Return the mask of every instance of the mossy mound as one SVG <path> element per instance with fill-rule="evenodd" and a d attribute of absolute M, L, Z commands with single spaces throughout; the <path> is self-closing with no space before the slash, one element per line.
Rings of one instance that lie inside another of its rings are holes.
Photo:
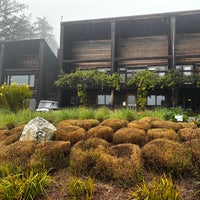
<path fill-rule="evenodd" d="M 131 127 L 127 128 L 124 128 L 120 129 L 114 133 L 113 138 L 113 143 L 116 144 L 129 143 L 136 144 L 142 146 L 147 143 L 147 135 L 145 131 L 140 129 L 134 128 L 130 128 Z"/>
<path fill-rule="evenodd" d="M 193 139 L 200 138 L 200 129 L 198 128 L 199 129 L 187 128 L 183 128 L 185 129 L 180 129 L 178 133 L 182 141 L 188 141 Z"/>
<path fill-rule="evenodd" d="M 71 147 L 71 146 L 70 142 L 62 141 L 52 141 L 48 142 L 44 142 L 40 143 L 36 146 L 35 151 L 31 157 L 30 161 L 31 165 L 35 166 L 39 165 L 44 164 L 47 169 L 50 168 L 57 168 L 64 167 L 68 166 L 69 162 L 69 158 Z"/>
<path fill-rule="evenodd" d="M 70 141 L 72 145 L 76 143 L 81 140 L 85 139 L 85 131 L 84 129 L 77 126 L 72 126 L 70 125 L 62 128 L 58 128 L 55 132 L 55 140 L 62 141 Z"/>
<path fill-rule="evenodd" d="M 93 127 L 97 126 L 101 123 L 98 120 L 94 119 L 85 119 L 83 120 L 68 120 L 60 121 L 62 122 L 58 123 L 57 128 L 64 128 L 68 126 L 78 126 L 86 130 L 86 131 L 92 128 Z"/>
<path fill-rule="evenodd" d="M 152 128 L 163 128 L 172 129 L 176 131 L 178 131 L 181 127 L 181 125 L 175 122 L 167 121 L 158 120 L 156 121 L 152 121 L 151 124 Z"/>
<path fill-rule="evenodd" d="M 111 127 L 114 131 L 118 131 L 117 130 L 128 126 L 128 122 L 127 120 L 119 119 L 106 119 L 108 120 L 104 120 L 101 124 L 103 126 L 107 126 Z"/>
<path fill-rule="evenodd" d="M 172 140 L 179 141 L 180 139 L 178 135 L 173 129 L 159 128 L 155 128 L 153 129 L 149 129 L 147 132 L 148 138 L 150 141 L 156 139 L 162 138 Z"/>
<path fill-rule="evenodd" d="M 90 129 L 87 133 L 87 138 L 100 138 L 105 140 L 109 142 L 112 142 L 113 138 L 113 134 L 114 132 L 112 128 L 108 126 L 104 126 L 101 125 L 97 126 L 93 128 Z"/>
<path fill-rule="evenodd" d="M 191 122 L 190 123 L 188 122 L 180 122 L 177 124 L 179 124 L 181 129 L 184 128 L 194 128 L 192 129 L 198 128 L 197 125 Z"/>
<path fill-rule="evenodd" d="M 149 123 L 145 121 L 133 121 L 129 123 L 128 122 L 128 127 L 132 128 L 136 128 L 144 130 L 147 130 L 151 128 L 151 127 L 150 123 Z"/>
<path fill-rule="evenodd" d="M 154 121 L 163 121 L 161 119 L 153 117 L 144 117 L 138 120 L 141 122 L 146 122 L 150 124 Z"/>
<path fill-rule="evenodd" d="M 156 139 L 146 144 L 142 149 L 143 157 L 145 161 L 146 167 L 156 171 L 159 172 L 172 173 L 173 175 L 177 175 L 186 174 L 190 171 L 192 166 L 191 159 L 191 155 L 188 150 L 184 147 L 184 145 L 179 143 L 175 141 L 164 139 Z"/>

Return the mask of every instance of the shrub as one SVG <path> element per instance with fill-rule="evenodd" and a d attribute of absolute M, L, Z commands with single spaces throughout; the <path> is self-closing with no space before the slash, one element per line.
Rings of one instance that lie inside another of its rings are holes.
<path fill-rule="evenodd" d="M 100 138 L 105 140 L 109 142 L 112 142 L 113 136 L 113 129 L 111 127 L 107 126 L 104 126 L 100 125 L 98 126 L 97 126 L 93 128 L 90 129 L 87 133 L 87 138 Z"/>
<path fill-rule="evenodd" d="M 128 127 L 132 128 L 136 128 L 144 130 L 147 130 L 151 128 L 151 126 L 148 122 L 142 121 L 133 121 L 128 123 Z"/>
<path fill-rule="evenodd" d="M 87 179 L 82 180 L 77 178 L 78 177 L 72 177 L 68 182 L 67 186 L 67 190 L 71 199 L 76 200 L 80 199 L 85 200 L 91 200 L 93 199 L 95 187 L 94 186 L 94 180 L 91 178 L 90 177 Z"/>
<path fill-rule="evenodd" d="M 105 120 L 100 124 L 104 126 L 108 126 L 110 127 L 115 131 L 121 128 L 126 127 L 127 127 L 128 123 L 128 122 L 127 120 L 119 119 L 109 119 Z"/>
<path fill-rule="evenodd" d="M 36 167 L 42 164 L 46 166 L 46 168 L 57 168 L 61 167 L 66 166 L 69 164 L 69 158 L 71 147 L 70 142 L 60 141 L 49 141 L 51 142 L 47 142 L 39 143 L 36 147 L 35 151 L 31 157 L 30 160 L 31 165 Z"/>
<path fill-rule="evenodd" d="M 114 133 L 113 138 L 113 143 L 116 144 L 125 143 L 129 143 L 136 144 L 142 146 L 147 142 L 147 135 L 145 131 L 140 129 L 134 128 L 130 128 L 130 127 L 128 128 L 124 128 L 120 129 Z"/>
<path fill-rule="evenodd" d="M 100 107 L 102 108 L 98 108 L 94 113 L 94 118 L 100 121 L 101 121 L 105 120 L 109 118 L 111 113 L 110 109 L 106 107 Z"/>
<path fill-rule="evenodd" d="M 60 128 L 55 131 L 55 138 L 56 140 L 65 141 L 70 141 L 72 145 L 85 138 L 85 131 L 84 129 L 77 126 L 67 126 L 64 128 Z"/>
<path fill-rule="evenodd" d="M 179 132 L 178 132 L 182 141 L 188 141 L 196 138 L 200 138 L 200 129 L 186 128 L 182 129 L 180 129 Z"/>
<path fill-rule="evenodd" d="M 179 140 L 179 136 L 177 134 L 173 129 L 159 128 L 155 128 L 153 129 L 149 129 L 147 132 L 147 133 L 149 140 L 152 140 L 162 138 L 172 140 L 178 141 Z"/>
<path fill-rule="evenodd" d="M 152 128 L 163 128 L 172 129 L 176 131 L 177 131 L 182 127 L 177 123 L 168 121 L 164 121 L 158 120 L 160 121 L 152 121 L 151 124 Z"/>
<path fill-rule="evenodd" d="M 25 84 L 21 85 L 17 85 L 16 83 L 13 83 L 10 85 L 3 84 L 0 88 L 0 107 L 5 109 L 5 108 L 15 112 L 19 111 L 20 109 L 24 109 L 28 107 L 29 103 L 29 100 L 32 95 L 32 93 L 29 86 Z"/>
<path fill-rule="evenodd" d="M 133 190 L 130 194 L 131 197 L 130 200 L 146 200 L 144 199 L 153 200 L 180 200 L 180 192 L 179 188 L 175 185 L 171 177 L 167 178 L 165 174 L 162 177 L 158 178 L 154 178 L 151 182 L 147 183 L 144 181 L 136 186 L 136 188 L 134 192 Z"/>
<path fill-rule="evenodd" d="M 164 139 L 157 139 L 148 143 L 142 148 L 143 156 L 144 159 L 147 167 L 158 172 L 162 172 L 171 173 L 174 175 L 178 175 L 185 174 L 190 171 L 192 166 L 191 161 L 191 155 L 187 149 L 181 144 L 175 141 Z"/>
<path fill-rule="evenodd" d="M 87 119 L 83 120 L 68 120 L 60 121 L 62 122 L 58 123 L 57 128 L 62 128 L 68 126 L 78 126 L 86 130 L 86 131 L 93 127 L 97 126 L 101 123 L 98 120 L 94 119 Z"/>
<path fill-rule="evenodd" d="M 163 121 L 161 119 L 153 117 L 144 117 L 138 120 L 141 122 L 145 122 L 150 124 L 150 126 L 152 122 L 157 121 Z"/>

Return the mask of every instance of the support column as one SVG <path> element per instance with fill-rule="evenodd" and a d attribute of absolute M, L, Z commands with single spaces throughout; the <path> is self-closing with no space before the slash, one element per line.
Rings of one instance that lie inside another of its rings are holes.
<path fill-rule="evenodd" d="M 176 53 L 175 49 L 176 41 L 176 19 L 175 17 L 171 17 L 170 20 L 170 32 L 169 47 L 169 52 L 171 56 L 170 63 L 170 68 L 174 68 L 175 70 L 176 64 Z"/>
<path fill-rule="evenodd" d="M 3 44 L 1 44 L 0 47 L 0 85 L 2 85 L 4 80 L 3 79 L 3 70 L 4 56 L 5 45 Z"/>
<path fill-rule="evenodd" d="M 115 59 L 117 55 L 117 42 L 116 27 L 116 23 L 117 22 L 113 21 L 111 23 L 111 74 L 117 72 L 116 61 Z M 111 92 L 111 109 L 114 109 L 114 100 L 115 92 L 113 89 Z"/>

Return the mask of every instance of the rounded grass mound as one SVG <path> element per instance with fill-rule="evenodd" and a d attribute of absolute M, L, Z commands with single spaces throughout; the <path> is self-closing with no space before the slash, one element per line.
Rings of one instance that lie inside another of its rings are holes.
<path fill-rule="evenodd" d="M 105 140 L 109 142 L 112 142 L 113 136 L 114 131 L 113 130 L 111 127 L 107 126 L 104 126 L 101 125 L 97 126 L 93 128 L 90 129 L 87 133 L 87 138 L 100 138 Z"/>
<path fill-rule="evenodd" d="M 127 120 L 119 119 L 106 119 L 108 120 L 104 120 L 101 124 L 103 126 L 107 126 L 111 127 L 114 131 L 118 131 L 117 130 L 128 126 L 128 122 Z"/>
<path fill-rule="evenodd" d="M 81 140 L 85 139 L 85 131 L 84 129 L 77 126 L 72 126 L 70 125 L 62 128 L 58 128 L 55 132 L 55 140 L 62 141 L 70 141 L 72 145 L 76 143 Z"/>
<path fill-rule="evenodd" d="M 151 126 L 148 122 L 144 121 L 133 121 L 129 123 L 128 126 L 128 127 L 132 128 L 136 128 L 144 130 L 147 130 L 151 128 Z"/>
<path fill-rule="evenodd" d="M 99 159 L 101 152 L 105 151 L 103 150 L 109 147 L 110 145 L 108 142 L 102 139 L 98 138 L 89 138 L 89 139 L 81 141 L 74 145 L 71 150 L 70 161 L 70 163 L 71 167 L 75 174 L 80 175 L 82 174 L 85 175 L 95 176 L 97 172 L 95 168 L 98 159 Z"/>
<path fill-rule="evenodd" d="M 131 127 L 127 128 L 124 128 L 120 129 L 114 133 L 113 138 L 113 143 L 116 144 L 129 143 L 136 144 L 142 146 L 147 143 L 147 135 L 145 131 L 140 129 L 134 128 L 130 128 Z"/>
<path fill-rule="evenodd" d="M 190 170 L 192 166 L 191 159 L 191 155 L 188 150 L 184 147 L 184 145 L 175 141 L 164 139 L 156 139 L 146 144 L 142 149 L 143 157 L 145 161 L 146 167 L 152 170 L 159 172 L 172 173 L 173 175 L 177 175 L 186 174 Z"/>
<path fill-rule="evenodd" d="M 154 121 L 163 121 L 161 119 L 153 117 L 144 117 L 138 120 L 141 122 L 146 122 L 150 124 Z"/>
<path fill-rule="evenodd" d="M 78 126 L 86 130 L 86 131 L 92 128 L 93 127 L 97 126 L 101 123 L 98 120 L 94 119 L 86 119 L 82 120 L 68 120 L 60 121 L 62 122 L 58 123 L 57 128 L 64 128 L 71 125 L 72 126 Z"/>
<path fill-rule="evenodd" d="M 184 128 L 193 128 L 193 129 L 197 128 L 197 125 L 192 122 L 179 122 L 178 124 L 180 125 L 181 129 Z"/>
<path fill-rule="evenodd" d="M 198 128 L 199 129 L 187 128 L 182 128 L 184 129 L 180 129 L 178 133 L 182 141 L 188 141 L 194 139 L 200 138 L 200 129 Z"/>
<path fill-rule="evenodd" d="M 176 131 L 178 131 L 181 127 L 181 125 L 180 124 L 175 122 L 167 121 L 157 120 L 159 121 L 152 121 L 151 124 L 152 128 L 163 128 L 172 129 Z"/>
<path fill-rule="evenodd" d="M 34 154 L 31 157 L 31 162 L 30 160 L 31 165 L 35 166 L 39 165 L 44 164 L 46 168 L 55 168 L 66 167 L 69 163 L 69 154 L 70 156 L 71 145 L 69 141 L 68 142 L 64 141 L 51 141 L 47 142 L 39 143 L 36 147 Z"/>
<path fill-rule="evenodd" d="M 148 138 L 150 141 L 156 139 L 162 138 L 176 141 L 180 141 L 178 140 L 180 139 L 178 135 L 173 129 L 160 128 L 157 128 L 153 129 L 149 129 L 147 132 Z"/>

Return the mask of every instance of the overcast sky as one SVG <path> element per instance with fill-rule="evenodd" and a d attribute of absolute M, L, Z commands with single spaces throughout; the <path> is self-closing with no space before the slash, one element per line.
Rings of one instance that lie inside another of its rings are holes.
<path fill-rule="evenodd" d="M 68 21 L 86 19 L 91 19 L 112 17 L 127 16 L 137 15 L 142 14 L 148 14 L 168 12 L 177 11 L 192 10 L 196 10 L 200 9 L 200 0 L 15 0 L 18 2 L 24 3 L 29 6 L 28 12 L 32 14 L 32 20 L 34 21 L 36 17 L 46 17 L 48 21 L 54 29 L 54 33 L 57 41 L 59 44 L 60 27 L 61 18 L 63 22 L 64 21 Z"/>

